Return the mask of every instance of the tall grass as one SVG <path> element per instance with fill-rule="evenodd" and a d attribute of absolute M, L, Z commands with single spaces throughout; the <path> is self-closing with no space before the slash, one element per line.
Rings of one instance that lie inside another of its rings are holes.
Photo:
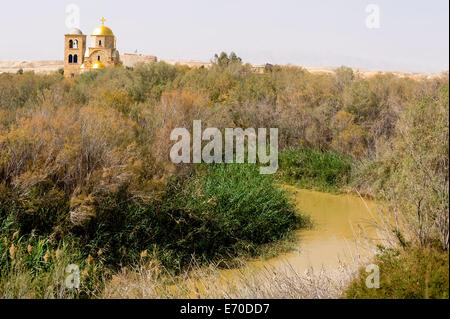
<path fill-rule="evenodd" d="M 103 291 L 107 273 L 100 256 L 84 258 L 78 247 L 67 241 L 57 245 L 46 239 L 27 238 L 15 235 L 11 238 L 3 237 L 0 243 L 0 298 L 11 299 L 60 299 L 89 298 Z M 66 285 L 66 281 L 69 275 L 66 271 L 68 265 L 78 265 L 80 273 L 80 286 L 75 289 Z"/>
<path fill-rule="evenodd" d="M 168 217 L 165 223 L 164 234 L 167 249 L 174 250 L 184 263 L 188 263 L 193 256 L 199 261 L 205 261 L 224 256 L 236 256 L 239 252 L 253 254 L 259 245 L 276 241 L 284 237 L 298 227 L 304 227 L 306 223 L 304 217 L 296 213 L 296 209 L 283 191 L 277 188 L 273 179 L 269 176 L 260 175 L 257 165 L 223 164 L 219 165 L 203 165 L 196 168 L 188 179 L 170 184 L 167 197 L 162 207 Z"/>
<path fill-rule="evenodd" d="M 331 151 L 325 152 L 317 151 L 307 148 L 297 148 L 284 151 L 280 155 L 280 170 L 279 175 L 282 181 L 294 184 L 302 188 L 310 188 L 325 191 L 335 192 L 346 186 L 350 179 L 351 173 L 351 162 L 349 158 Z"/>

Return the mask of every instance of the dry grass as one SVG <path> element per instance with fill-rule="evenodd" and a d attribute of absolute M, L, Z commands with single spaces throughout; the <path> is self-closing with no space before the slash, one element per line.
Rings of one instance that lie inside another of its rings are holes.
<path fill-rule="evenodd" d="M 153 262 L 140 266 L 135 269 L 124 269 L 113 277 L 111 281 L 107 283 L 104 291 L 100 298 L 153 299 L 284 299 L 330 299 L 339 298 L 349 284 L 356 276 L 360 267 L 365 263 L 362 259 L 358 262 L 350 264 L 341 264 L 337 269 L 331 270 L 322 269 L 318 270 L 309 269 L 302 274 L 286 261 L 282 267 L 264 266 L 260 268 L 243 267 L 233 271 L 221 270 L 213 264 L 206 268 L 195 266 L 193 270 L 178 276 L 172 276 L 163 270 L 157 263 Z"/>

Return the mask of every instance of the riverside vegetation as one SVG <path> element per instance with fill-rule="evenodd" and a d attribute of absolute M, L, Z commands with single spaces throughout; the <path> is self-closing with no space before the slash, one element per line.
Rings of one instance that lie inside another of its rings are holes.
<path fill-rule="evenodd" d="M 163 285 L 180 273 L 212 264 L 260 254 L 266 249 L 277 249 L 275 243 L 288 238 L 294 229 L 310 225 L 308 218 L 297 211 L 279 184 L 284 183 L 330 192 L 351 191 L 382 200 L 395 223 L 386 227 L 386 242 L 376 259 L 386 276 L 380 289 L 375 292 L 365 289 L 365 277 L 354 278 L 349 287 L 341 286 L 339 294 L 351 298 L 448 298 L 449 191 L 448 186 L 449 91 L 448 73 L 434 79 L 413 80 L 388 74 L 365 78 L 342 66 L 333 74 L 311 74 L 300 68 L 268 66 L 263 74 L 256 74 L 234 54 L 216 56 L 211 69 L 195 69 L 158 63 L 86 73 L 74 79 L 64 79 L 61 73 L 38 75 L 30 72 L 0 75 L 0 296 L 7 298 L 83 298 L 108 296 L 108 283 L 122 273 L 131 279 L 130 269 L 136 266 L 144 277 L 149 271 Z M 276 176 L 261 176 L 256 165 L 174 165 L 169 161 L 170 133 L 177 126 L 192 130 L 193 120 L 201 120 L 204 126 L 223 128 L 279 128 L 280 168 Z M 65 287 L 65 266 L 76 263 L 82 272 L 80 290 Z M 300 284 L 289 291 L 280 284 L 276 297 L 298 297 Z M 247 297 L 244 290 L 235 297 Z"/>

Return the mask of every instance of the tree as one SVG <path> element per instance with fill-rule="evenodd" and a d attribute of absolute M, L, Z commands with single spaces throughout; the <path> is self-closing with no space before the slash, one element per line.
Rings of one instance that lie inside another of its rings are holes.
<path fill-rule="evenodd" d="M 213 62 L 214 61 L 218 66 L 222 67 L 226 67 L 231 64 L 238 63 L 238 64 L 242 64 L 242 60 L 241 58 L 237 56 L 235 52 L 231 52 L 229 56 L 228 55 L 226 52 L 222 52 L 220 55 L 216 54 L 215 54 Z"/>
<path fill-rule="evenodd" d="M 231 52 L 230 56 L 229 57 L 230 63 L 237 63 L 241 64 L 242 63 L 242 59 L 241 58 L 237 56 L 235 52 Z"/>
<path fill-rule="evenodd" d="M 343 92 L 345 88 L 351 86 L 352 83 L 355 77 L 352 69 L 344 66 L 341 66 L 335 70 L 335 84 L 337 88 L 338 88 L 340 92 Z"/>

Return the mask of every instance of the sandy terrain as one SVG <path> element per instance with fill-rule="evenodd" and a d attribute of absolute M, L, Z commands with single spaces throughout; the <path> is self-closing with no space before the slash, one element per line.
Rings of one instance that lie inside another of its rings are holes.
<path fill-rule="evenodd" d="M 58 70 L 64 67 L 63 61 L 53 60 L 46 60 L 42 61 L 0 61 L 0 73 L 15 73 L 21 69 L 25 72 L 30 71 L 34 71 L 38 73 L 50 73 Z"/>
<path fill-rule="evenodd" d="M 18 70 L 23 69 L 23 71 L 34 71 L 37 73 L 50 73 L 58 70 L 64 67 L 63 61 L 53 60 L 46 61 L 0 61 L 0 73 L 16 73 Z M 391 72 L 358 68 L 354 68 L 354 71 L 365 77 L 370 77 L 382 73 L 392 73 L 400 77 L 425 78 L 432 78 L 441 76 L 442 73 L 417 73 L 397 71 Z M 125 66 L 131 67 L 140 62 L 148 63 L 156 61 L 158 59 L 153 56 L 130 54 L 123 54 L 121 57 L 122 61 Z M 186 65 L 190 67 L 210 67 L 212 63 L 192 60 L 161 60 L 172 65 Z M 302 66 L 288 65 L 292 67 L 301 67 L 312 73 L 317 73 L 330 74 L 334 73 L 335 67 L 315 66 Z M 253 65 L 256 72 L 264 69 L 264 65 Z"/>

